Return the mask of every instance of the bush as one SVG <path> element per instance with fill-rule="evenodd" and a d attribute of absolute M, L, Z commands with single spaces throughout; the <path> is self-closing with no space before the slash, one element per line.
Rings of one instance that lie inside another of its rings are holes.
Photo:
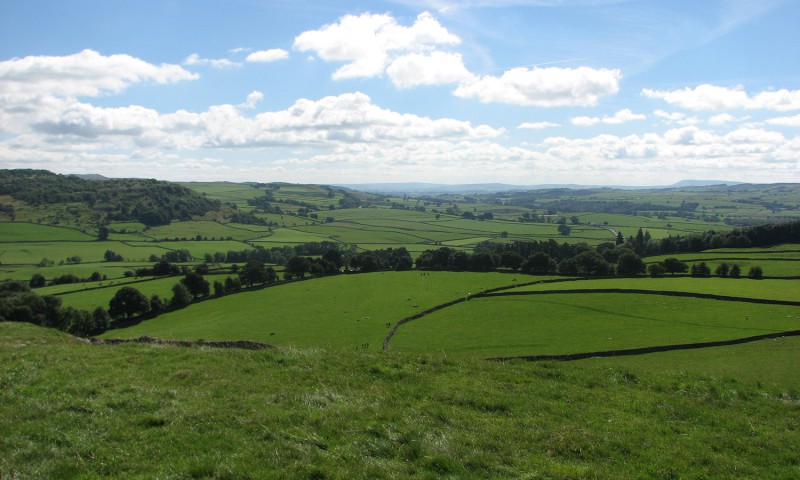
<path fill-rule="evenodd" d="M 30 289 L 31 288 L 37 288 L 44 287 L 46 284 L 46 280 L 44 276 L 40 274 L 37 273 L 32 276 L 29 282 Z"/>
<path fill-rule="evenodd" d="M 53 279 L 53 284 L 56 285 L 78 283 L 82 280 L 73 274 L 65 274 L 60 276 Z"/>
<path fill-rule="evenodd" d="M 748 278 L 755 279 L 762 279 L 763 277 L 763 272 L 761 267 L 759 266 L 754 266 L 749 269 L 748 276 Z"/>
<path fill-rule="evenodd" d="M 661 264 L 656 263 L 648 265 L 647 270 L 649 275 L 654 278 L 662 277 L 666 270 Z"/>

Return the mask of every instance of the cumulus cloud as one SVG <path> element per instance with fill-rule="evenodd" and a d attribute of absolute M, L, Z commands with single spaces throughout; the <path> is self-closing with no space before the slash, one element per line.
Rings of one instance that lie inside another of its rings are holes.
<path fill-rule="evenodd" d="M 382 75 L 393 58 L 409 53 L 429 52 L 441 45 L 454 45 L 460 43 L 460 39 L 449 32 L 428 11 L 419 15 L 411 27 L 400 26 L 393 17 L 387 14 L 372 14 L 366 13 L 359 16 L 347 15 L 341 18 L 338 23 L 327 25 L 318 30 L 306 31 L 295 38 L 294 48 L 303 52 L 313 51 L 320 58 L 327 61 L 345 62 L 345 64 L 334 72 L 333 78 L 337 80 L 364 77 L 373 77 Z"/>
<path fill-rule="evenodd" d="M 202 58 L 196 53 L 192 53 L 184 60 L 183 64 L 189 66 L 211 66 L 212 68 L 221 69 L 229 68 L 241 66 L 241 64 L 227 59 L 212 59 Z"/>
<path fill-rule="evenodd" d="M 256 104 L 262 100 L 264 96 L 263 92 L 258 91 L 254 91 L 247 95 L 246 101 L 242 104 L 240 104 L 240 107 L 250 109 L 255 108 Z"/>
<path fill-rule="evenodd" d="M 394 85 L 400 88 L 408 88 L 420 85 L 436 85 L 458 83 L 468 81 L 474 77 L 465 67 L 461 55 L 456 53 L 450 53 L 435 51 L 428 54 L 422 54 L 414 53 L 402 56 L 394 60 L 386 70 Z"/>
<path fill-rule="evenodd" d="M 167 64 L 155 65 L 125 54 L 119 54 L 104 56 L 93 50 L 85 50 L 81 52 L 66 56 L 31 56 L 13 59 L 0 62 L 0 95 L 22 95 L 30 98 L 39 95 L 70 96 L 96 96 L 106 93 L 120 92 L 132 84 L 144 82 L 152 82 L 158 84 L 167 84 L 200 78 L 197 74 L 188 71 L 177 65 Z"/>
<path fill-rule="evenodd" d="M 670 104 L 693 110 L 763 109 L 781 111 L 795 110 L 800 109 L 800 90 L 793 91 L 785 89 L 774 91 L 766 91 L 751 95 L 746 92 L 742 86 L 731 88 L 705 84 L 692 88 L 687 87 L 683 89 L 668 91 L 662 91 L 645 88 L 641 92 L 645 97 L 660 99 Z"/>
<path fill-rule="evenodd" d="M 665 179 L 679 180 L 689 172 L 700 174 L 707 172 L 718 175 L 724 171 L 726 176 L 751 181 L 779 181 L 787 175 L 795 175 L 800 165 L 792 152 L 800 139 L 787 140 L 780 133 L 757 129 L 740 128 L 722 136 L 693 126 L 671 129 L 662 135 L 652 133 L 625 136 L 599 135 L 594 137 L 571 139 L 563 137 L 555 137 L 545 140 L 540 147 L 541 159 L 571 165 L 577 177 L 586 176 L 594 170 L 601 170 L 607 175 L 619 180 L 623 178 L 640 184 L 645 181 L 661 184 L 665 183 Z"/>
<path fill-rule="evenodd" d="M 783 126 L 796 127 L 800 126 L 800 114 L 797 115 L 784 117 L 778 117 L 770 119 L 766 121 L 769 124 Z"/>
<path fill-rule="evenodd" d="M 249 54 L 246 58 L 246 62 L 271 62 L 290 58 L 289 57 L 289 53 L 285 50 L 281 49 L 270 49 L 268 50 L 257 51 Z"/>
<path fill-rule="evenodd" d="M 647 118 L 647 116 L 643 114 L 635 114 L 629 109 L 624 109 L 617 112 L 612 116 L 598 117 L 581 116 L 572 118 L 571 122 L 575 125 L 580 126 L 590 126 L 600 123 L 612 125 L 625 123 L 633 121 L 642 120 Z"/>
<path fill-rule="evenodd" d="M 216 105 L 201 113 L 180 110 L 166 115 L 145 107 L 106 108 L 94 106 L 71 99 L 46 104 L 41 111 L 29 112 L 2 111 L 0 118 L 12 125 L 18 141 L 24 134 L 32 138 L 38 135 L 38 144 L 78 144 L 85 149 L 114 148 L 184 149 L 188 150 L 226 148 L 259 148 L 269 146 L 305 146 L 333 148 L 342 143 L 377 142 L 404 142 L 419 139 L 435 139 L 448 140 L 494 138 L 505 134 L 505 130 L 446 118 L 436 119 L 395 112 L 375 105 L 368 96 L 361 93 L 346 94 L 314 100 L 300 99 L 288 109 L 245 116 L 241 110 L 254 107 L 264 96 L 261 92 L 253 91 L 241 105 Z"/>
<path fill-rule="evenodd" d="M 528 106 L 550 107 L 565 106 L 591 106 L 596 105 L 600 97 L 618 93 L 621 74 L 619 70 L 597 69 L 587 67 L 569 68 L 550 67 L 548 68 L 517 68 L 506 71 L 501 77 L 485 76 L 474 82 L 459 86 L 453 93 L 457 96 L 467 98 L 477 98 L 483 103 L 501 103 Z"/>
<path fill-rule="evenodd" d="M 556 127 L 560 127 L 561 125 L 557 123 L 546 121 L 540 122 L 525 122 L 519 125 L 517 128 L 522 129 L 531 129 L 536 130 L 549 128 Z"/>
<path fill-rule="evenodd" d="M 737 118 L 731 114 L 725 113 L 714 115 L 708 119 L 708 123 L 712 125 L 721 125 L 735 121 Z"/>

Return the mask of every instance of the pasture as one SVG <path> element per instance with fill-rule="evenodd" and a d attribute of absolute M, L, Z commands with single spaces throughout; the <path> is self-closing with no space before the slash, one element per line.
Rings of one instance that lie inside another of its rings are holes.
<path fill-rule="evenodd" d="M 726 249 L 645 259 L 648 263 L 675 256 L 687 262 L 706 261 L 712 268 L 722 262 L 762 266 L 767 280 L 687 277 L 573 279 L 505 273 L 417 271 L 347 274 L 289 282 L 204 300 L 126 328 L 107 331 L 101 339 L 152 337 L 180 340 L 254 340 L 275 347 L 260 351 L 146 344 L 100 345 L 27 324 L 0 322 L 0 478 L 449 478 L 797 478 L 800 471 L 797 455 L 800 390 L 800 337 L 784 337 L 739 345 L 565 362 L 485 361 L 487 357 L 580 353 L 732 339 L 800 329 L 800 306 L 742 302 L 745 298 L 796 301 L 800 246 L 788 245 L 773 248 Z M 254 210 L 246 200 L 263 197 L 268 187 L 284 214 L 256 213 L 273 227 L 209 221 L 214 215 L 152 228 L 133 222 L 111 224 L 109 241 L 98 241 L 91 210 L 70 205 L 48 210 L 18 206 L 16 222 L 0 222 L 0 275 L 26 282 L 36 272 L 49 279 L 69 272 L 85 279 L 95 271 L 108 277 L 102 281 L 43 287 L 36 293 L 58 295 L 64 305 L 89 310 L 107 303 L 122 284 L 166 298 L 181 277 L 135 279 L 124 272 L 152 264 L 148 257 L 179 249 L 189 250 L 196 260 L 181 266 L 193 267 L 208 253 L 324 241 L 358 244 L 360 250 L 405 247 L 415 256 L 424 249 L 447 246 L 470 252 L 479 241 L 548 240 L 595 245 L 645 228 L 654 237 L 733 228 L 721 222 L 737 218 L 750 221 L 793 217 L 798 194 L 779 186 L 627 192 L 605 189 L 590 192 L 447 196 L 440 199 L 388 197 L 333 190 L 320 186 L 194 183 L 187 186 L 246 211 Z M 549 211 L 583 199 L 633 202 L 643 210 L 636 215 Z M 580 219 L 568 236 L 557 235 L 556 224 L 514 221 L 526 213 Z M 471 220 L 443 212 L 452 205 L 475 214 L 493 213 L 495 220 Z M 378 208 L 338 209 L 339 201 L 355 196 Z M 527 295 L 466 297 L 498 286 Z M 318 220 L 297 215 L 301 204 L 319 207 Z M 727 300 L 660 294 L 669 292 L 726 296 Z M 106 249 L 124 256 L 124 262 L 102 262 Z M 449 302 L 454 303 L 403 324 L 397 322 Z M 671 207 L 671 212 L 650 211 L 648 204 Z M 204 277 L 212 283 L 229 275 L 211 273 Z M 43 257 L 54 261 L 54 266 L 36 267 Z M 392 203 L 426 210 L 389 209 Z M 81 263 L 65 263 L 77 255 Z"/>
<path fill-rule="evenodd" d="M 2 474 L 11 478 L 386 478 L 632 478 L 636 477 L 793 478 L 799 473 L 795 446 L 800 442 L 797 403 L 800 399 L 797 381 L 769 376 L 796 358 L 800 343 L 797 338 L 707 351 L 691 352 L 688 372 L 667 353 L 647 358 L 604 359 L 567 363 L 489 362 L 452 357 L 438 353 L 411 354 L 284 348 L 256 351 L 158 345 L 93 345 L 33 325 L 0 323 L 0 453 Z M 758 382 L 739 380 L 758 366 L 766 367 Z M 724 359 L 729 359 L 724 376 L 716 376 Z"/>
<path fill-rule="evenodd" d="M 403 325 L 389 343 L 392 349 L 411 352 L 438 351 L 451 355 L 466 355 L 482 357 L 553 355 L 628 349 L 654 346 L 705 342 L 734 339 L 781 331 L 800 330 L 800 307 L 750 304 L 736 302 L 642 294 L 608 294 L 576 293 L 541 295 L 476 298 L 433 313 Z"/>
<path fill-rule="evenodd" d="M 177 339 L 233 340 L 246 339 L 289 346 L 356 349 L 366 345 L 369 350 L 380 350 L 384 339 L 391 326 L 400 319 L 436 305 L 483 290 L 513 283 L 514 276 L 498 273 L 417 272 L 409 271 L 334 276 L 293 282 L 207 301 L 145 321 L 135 326 L 106 332 L 104 338 L 133 338 L 145 334 L 160 338 Z"/>

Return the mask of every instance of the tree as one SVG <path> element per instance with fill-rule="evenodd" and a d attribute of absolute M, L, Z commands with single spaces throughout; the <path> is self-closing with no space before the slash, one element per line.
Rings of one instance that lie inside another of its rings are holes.
<path fill-rule="evenodd" d="M 468 268 L 470 271 L 485 272 L 494 270 L 496 265 L 492 254 L 488 253 L 477 253 L 470 256 L 468 260 Z"/>
<path fill-rule="evenodd" d="M 166 307 L 164 300 L 161 299 L 159 295 L 153 294 L 149 301 L 150 307 L 150 311 L 154 313 L 158 313 L 163 311 Z"/>
<path fill-rule="evenodd" d="M 222 281 L 216 280 L 215 280 L 213 285 L 214 293 L 215 296 L 220 296 L 224 294 L 225 292 L 225 287 Z"/>
<path fill-rule="evenodd" d="M 654 263 L 647 266 L 647 270 L 649 275 L 654 278 L 657 278 L 662 276 L 666 270 L 661 263 Z"/>
<path fill-rule="evenodd" d="M 146 313 L 149 309 L 149 303 L 147 297 L 135 288 L 127 286 L 119 289 L 109 302 L 109 307 L 108 312 L 112 318 L 128 318 Z"/>
<path fill-rule="evenodd" d="M 109 229 L 105 226 L 100 226 L 98 230 L 98 240 L 101 241 L 105 241 L 108 239 L 109 235 Z"/>
<path fill-rule="evenodd" d="M 290 258 L 285 267 L 285 274 L 287 278 L 304 278 L 305 273 L 309 271 L 310 266 L 310 262 L 307 258 L 299 256 L 295 256 Z"/>
<path fill-rule="evenodd" d="M 543 252 L 536 252 L 527 259 L 522 265 L 523 272 L 539 275 L 555 273 L 557 266 L 554 260 L 547 254 Z"/>
<path fill-rule="evenodd" d="M 510 268 L 516 271 L 522 265 L 525 260 L 518 252 L 511 250 L 502 252 L 500 264 L 503 267 Z"/>
<path fill-rule="evenodd" d="M 561 235 L 568 236 L 571 232 L 571 228 L 565 224 L 564 223 L 560 223 L 557 228 L 558 233 Z"/>
<path fill-rule="evenodd" d="M 187 287 L 183 283 L 179 282 L 174 285 L 172 289 L 173 295 L 170 301 L 170 306 L 174 308 L 181 308 L 186 306 L 192 303 L 193 298 Z"/>
<path fill-rule="evenodd" d="M 611 271 L 611 266 L 600 254 L 593 250 L 587 250 L 574 257 L 574 261 L 577 267 L 578 273 L 589 276 L 594 275 L 606 275 Z"/>
<path fill-rule="evenodd" d="M 754 266 L 750 268 L 748 273 L 748 277 L 752 279 L 762 279 L 763 277 L 763 272 L 761 267 L 759 266 Z"/>
<path fill-rule="evenodd" d="M 104 254 L 104 260 L 107 262 L 118 262 L 123 260 L 123 259 L 122 255 L 116 253 L 110 250 L 106 250 Z"/>
<path fill-rule="evenodd" d="M 675 273 L 684 273 L 689 270 L 689 266 L 685 263 L 673 257 L 668 257 L 661 263 L 665 270 L 667 272 L 674 276 Z"/>
<path fill-rule="evenodd" d="M 634 252 L 627 250 L 620 254 L 617 264 L 617 274 L 619 275 L 628 276 L 637 275 L 645 271 L 645 265 L 641 258 Z"/>
<path fill-rule="evenodd" d="M 741 274 L 741 269 L 739 265 L 735 263 L 731 266 L 731 268 L 729 274 L 730 278 L 739 278 Z"/>
<path fill-rule="evenodd" d="M 46 280 L 44 276 L 38 273 L 35 273 L 31 278 L 29 282 L 30 289 L 31 288 L 37 288 L 44 287 L 46 283 Z"/>
<path fill-rule="evenodd" d="M 341 268 L 344 264 L 342 255 L 340 251 L 336 249 L 329 249 L 322 257 L 322 259 L 326 260 L 333 263 L 336 267 L 337 270 Z"/>
<path fill-rule="evenodd" d="M 248 287 L 266 282 L 266 270 L 264 264 L 261 262 L 256 260 L 252 260 L 247 262 L 245 266 L 239 271 L 239 277 L 242 283 L 246 284 Z"/>
<path fill-rule="evenodd" d="M 225 291 L 230 292 L 237 291 L 241 289 L 241 281 L 239 277 L 227 277 L 225 281 Z"/>
<path fill-rule="evenodd" d="M 705 262 L 701 262 L 698 264 L 692 264 L 690 271 L 691 276 L 696 277 L 706 277 L 710 275 L 710 269 Z"/>
<path fill-rule="evenodd" d="M 190 272 L 180 281 L 184 284 L 189 292 L 195 299 L 199 297 L 209 295 L 210 291 L 210 287 L 209 283 L 203 276 L 196 272 Z"/>
<path fill-rule="evenodd" d="M 620 230 L 617 232 L 616 241 L 616 245 L 621 245 L 625 243 L 625 240 L 623 235 Z"/>
<path fill-rule="evenodd" d="M 728 264 L 724 262 L 717 266 L 715 270 L 715 274 L 720 277 L 727 277 L 729 274 L 730 268 Z"/>

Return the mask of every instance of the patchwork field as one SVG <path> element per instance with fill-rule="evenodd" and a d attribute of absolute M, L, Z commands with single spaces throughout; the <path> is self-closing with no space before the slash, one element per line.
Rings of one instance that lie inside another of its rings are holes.
<path fill-rule="evenodd" d="M 285 282 L 199 299 L 186 307 L 105 332 L 94 343 L 26 323 L 0 322 L 0 478 L 798 478 L 800 467 L 795 446 L 800 443 L 800 336 L 786 336 L 800 330 L 800 244 L 722 249 L 643 258 L 649 264 L 674 256 L 687 263 L 738 264 L 745 278 L 751 265 L 763 268 L 764 280 L 688 276 L 592 278 L 526 275 L 506 267 L 490 273 L 411 270 L 343 274 Z M 642 228 L 653 240 L 692 233 L 731 231 L 735 224 L 797 218 L 798 190 L 780 185 L 628 192 L 608 189 L 423 197 L 377 195 L 313 185 L 196 183 L 185 185 L 222 204 L 220 210 L 151 228 L 137 221 L 110 222 L 107 240 L 99 240 L 98 212 L 85 205 L 65 205 L 49 210 L 13 202 L 13 214 L 0 223 L 0 279 L 26 282 L 41 274 L 49 284 L 61 275 L 77 275 L 77 282 L 34 288 L 35 294 L 56 296 L 64 306 L 90 311 L 109 302 L 122 285 L 168 299 L 174 285 L 213 254 L 277 247 L 281 265 L 306 242 L 335 242 L 348 253 L 404 247 L 416 258 L 423 250 L 449 246 L 455 259 L 484 242 L 545 241 L 563 251 L 615 241 L 619 231 L 627 239 Z M 737 340 L 759 335 L 778 336 L 742 344 L 563 362 L 486 359 L 588 353 Z M 134 270 L 153 266 L 153 258 L 187 249 L 190 260 L 174 263 L 183 273 L 166 277 L 137 277 Z M 241 269 L 216 257 L 204 280 L 221 282 Z M 264 350 L 212 347 L 205 341 L 260 341 Z M 111 345 L 112 340 L 146 337 L 193 342 L 192 346 L 131 342 Z M 614 213 L 596 213 L 587 201 Z M 109 250 L 123 261 L 104 261 Z M 24 308 L 5 309 L 24 318 Z M 559 235 L 557 221 L 571 228 Z M 273 265 L 281 276 L 289 267 Z"/>

